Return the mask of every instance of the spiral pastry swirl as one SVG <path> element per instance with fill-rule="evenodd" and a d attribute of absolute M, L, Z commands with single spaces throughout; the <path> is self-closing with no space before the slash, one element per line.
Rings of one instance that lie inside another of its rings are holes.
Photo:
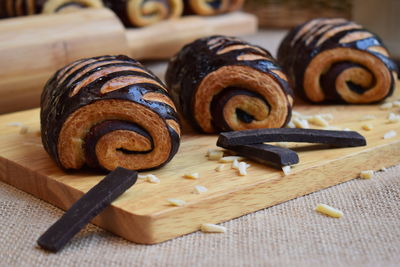
<path fill-rule="evenodd" d="M 104 56 L 79 60 L 72 63 L 56 72 L 52 78 L 47 82 L 41 97 L 41 123 L 42 141 L 45 149 L 62 169 L 78 169 L 87 164 L 90 168 L 112 170 L 119 166 L 135 170 L 142 170 L 160 167 L 170 161 L 177 151 L 180 143 L 180 126 L 174 104 L 168 95 L 167 90 L 161 81 L 137 61 L 124 56 Z"/>
<path fill-rule="evenodd" d="M 391 95 L 395 88 L 398 72 L 396 64 L 389 58 L 389 54 L 380 39 L 375 35 L 365 29 L 360 25 L 344 19 L 321 19 L 311 20 L 292 29 L 280 44 L 278 55 L 278 60 L 282 65 L 297 92 L 306 99 L 315 102 L 333 101 L 360 104 L 380 101 Z"/>
<path fill-rule="evenodd" d="M 101 0 L 1 0 L 0 5 L 0 17 L 12 17 L 30 15 L 42 13 L 52 13 L 67 12 L 83 8 L 100 8 L 104 6 Z"/>
<path fill-rule="evenodd" d="M 129 27 L 140 27 L 150 25 L 166 19 L 175 18 L 180 17 L 183 11 L 183 4 L 182 0 L 104 0 L 105 5 L 112 9 L 120 18 L 125 25 Z"/>
<path fill-rule="evenodd" d="M 239 9 L 243 6 L 244 0 L 184 0 L 185 10 L 185 14 L 209 15 L 213 15 L 230 12 L 235 11 Z"/>
<path fill-rule="evenodd" d="M 170 60 L 166 75 L 166 81 L 169 87 L 172 98 L 186 119 L 196 128 L 206 133 L 257 128 L 275 128 L 285 126 L 290 119 L 293 102 L 292 94 L 285 75 L 270 54 L 261 47 L 255 46 L 233 37 L 214 36 L 200 39 L 187 45 L 174 57 Z"/>

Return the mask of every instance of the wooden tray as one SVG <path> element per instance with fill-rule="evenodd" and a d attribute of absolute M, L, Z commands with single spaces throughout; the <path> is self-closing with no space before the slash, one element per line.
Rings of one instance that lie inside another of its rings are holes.
<path fill-rule="evenodd" d="M 247 176 L 238 176 L 236 171 L 227 166 L 223 172 L 217 172 L 213 169 L 219 164 L 215 161 L 208 161 L 205 155 L 208 148 L 215 148 L 216 136 L 210 135 L 187 134 L 183 136 L 181 148 L 175 158 L 166 166 L 152 173 L 161 179 L 161 184 L 151 184 L 141 180 L 92 221 L 93 223 L 127 239 L 139 243 L 154 244 L 198 230 L 202 223 L 219 223 L 261 209 L 356 178 L 360 171 L 367 169 L 375 170 L 400 163 L 400 123 L 386 124 L 388 112 L 398 112 L 398 108 L 381 111 L 377 105 L 370 106 L 300 106 L 295 109 L 305 114 L 331 113 L 335 116 L 332 125 L 359 131 L 367 138 L 368 147 L 320 149 L 314 146 L 294 145 L 299 153 L 300 163 L 292 168 L 292 173 L 285 177 L 281 171 L 251 162 Z M 79 172 L 67 174 L 58 169 L 42 148 L 39 134 L 39 109 L 32 110 L 0 116 L 0 180 L 15 186 L 65 210 L 103 177 L 88 172 Z M 375 127 L 372 131 L 361 130 L 361 117 L 368 114 L 378 118 L 369 122 Z M 166 198 L 175 198 L 185 200 L 188 204 L 183 207 L 173 207 L 168 205 Z M 201 178 L 197 180 L 189 180 L 181 177 L 186 172 L 200 172 Z M 202 185 L 208 188 L 208 192 L 201 194 L 192 194 L 195 185 Z M 28 127 L 28 133 L 20 134 L 20 128 L 7 124 L 21 122 Z M 399 134 L 391 139 L 383 139 L 383 135 L 390 130 L 396 130 Z"/>

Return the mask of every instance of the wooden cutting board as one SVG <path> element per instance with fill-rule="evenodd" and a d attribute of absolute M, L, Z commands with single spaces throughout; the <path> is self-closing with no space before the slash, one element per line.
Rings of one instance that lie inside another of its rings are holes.
<path fill-rule="evenodd" d="M 290 175 L 284 176 L 282 171 L 248 161 L 251 165 L 246 176 L 240 176 L 227 164 L 222 172 L 215 172 L 215 168 L 219 163 L 215 161 L 208 161 L 205 156 L 208 148 L 215 148 L 216 136 L 190 133 L 183 136 L 180 150 L 174 159 L 166 166 L 156 171 L 151 172 L 161 179 L 161 184 L 153 184 L 140 180 L 102 213 L 94 219 L 93 223 L 127 239 L 138 243 L 151 244 L 157 243 L 196 231 L 202 223 L 219 223 L 319 190 L 356 178 L 362 170 L 370 169 L 377 170 L 400 163 L 400 123 L 388 124 L 386 118 L 390 111 L 399 114 L 399 107 L 388 110 L 381 110 L 377 104 L 369 106 L 299 106 L 295 109 L 305 114 L 332 113 L 334 117 L 331 125 L 358 131 L 366 137 L 368 143 L 367 147 L 321 149 L 321 147 L 293 144 L 300 157 L 300 163 L 292 168 Z M 42 148 L 39 134 L 39 109 L 32 110 L 0 116 L 0 180 L 1 180 L 65 210 L 103 177 L 86 171 L 67 174 L 58 169 Z M 367 122 L 373 125 L 373 130 L 367 131 L 361 129 L 363 122 L 359 119 L 365 115 L 375 115 L 376 119 Z M 166 198 L 174 198 L 186 201 L 188 205 L 181 207 L 173 207 L 168 205 Z M 199 172 L 201 177 L 197 180 L 189 180 L 182 177 L 183 173 Z M 194 185 L 204 185 L 209 191 L 201 194 L 193 194 Z M 396 130 L 399 135 L 390 139 L 383 139 L 383 135 L 390 130 Z M 28 133 L 21 134 L 21 127 L 9 126 L 17 121 L 28 127 Z"/>

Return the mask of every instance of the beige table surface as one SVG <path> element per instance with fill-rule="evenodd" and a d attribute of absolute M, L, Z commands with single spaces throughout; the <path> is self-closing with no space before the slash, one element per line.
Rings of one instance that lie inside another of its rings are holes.
<path fill-rule="evenodd" d="M 266 209 L 223 223 L 228 230 L 226 234 L 207 234 L 198 232 L 156 245 L 137 245 L 107 232 L 93 225 L 89 225 L 82 231 L 58 254 L 47 253 L 36 246 L 36 240 L 45 230 L 63 214 L 61 210 L 17 189 L 0 182 L 0 266 L 234 266 L 400 266 L 400 165 L 376 173 L 374 178 L 369 180 L 357 179 Z M 262 45 L 274 53 L 284 33 L 280 31 L 265 31 L 255 35 L 246 37 L 246 40 Z M 315 213 L 313 209 L 317 203 L 325 203 L 341 209 L 344 213 L 344 218 L 334 219 Z M 165 63 L 153 63 L 148 64 L 155 73 L 162 76 L 165 70 Z"/>

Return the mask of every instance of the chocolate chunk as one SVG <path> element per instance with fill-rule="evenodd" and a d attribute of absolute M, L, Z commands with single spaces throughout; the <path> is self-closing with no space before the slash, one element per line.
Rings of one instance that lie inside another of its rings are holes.
<path fill-rule="evenodd" d="M 137 172 L 119 167 L 110 173 L 76 202 L 72 206 L 68 211 L 40 237 L 37 242 L 42 248 L 53 252 L 57 252 L 66 245 L 66 243 L 97 215 L 109 205 L 114 200 L 132 186 L 137 181 Z"/>
<path fill-rule="evenodd" d="M 251 144 L 249 145 L 227 146 L 221 146 L 227 149 L 237 152 L 240 155 L 260 163 L 268 165 L 271 165 L 275 167 L 280 167 L 284 166 L 297 164 L 299 162 L 299 158 L 296 152 L 289 149 L 271 145 L 265 144 Z"/>
<path fill-rule="evenodd" d="M 366 145 L 366 141 L 364 137 L 358 133 L 353 131 L 337 131 L 329 130 L 281 128 L 272 128 L 268 129 L 255 129 L 239 131 L 225 132 L 220 134 L 216 145 L 223 147 L 243 145 L 256 144 L 267 142 L 300 142 L 324 144 L 340 147 L 349 147 L 364 146 Z"/>

